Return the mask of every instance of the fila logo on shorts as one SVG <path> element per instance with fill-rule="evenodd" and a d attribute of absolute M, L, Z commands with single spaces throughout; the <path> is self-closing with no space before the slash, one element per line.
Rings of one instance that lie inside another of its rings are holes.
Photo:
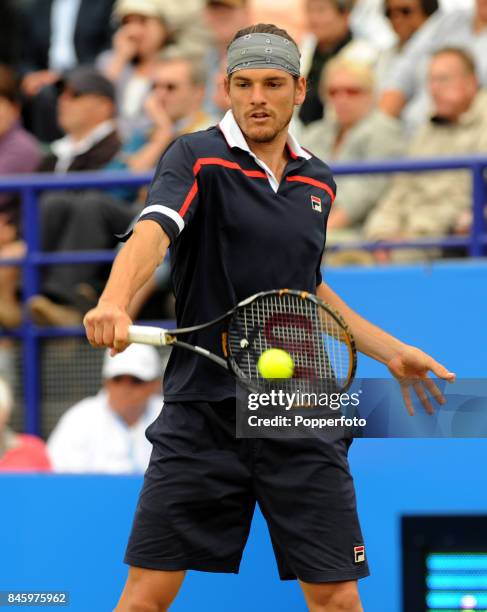
<path fill-rule="evenodd" d="M 354 559 L 355 563 L 360 563 L 365 561 L 365 548 L 362 544 L 362 546 L 355 546 L 354 549 Z"/>
<path fill-rule="evenodd" d="M 312 195 L 311 198 L 312 209 L 319 212 L 322 212 L 322 203 L 321 199 L 317 197 Z"/>

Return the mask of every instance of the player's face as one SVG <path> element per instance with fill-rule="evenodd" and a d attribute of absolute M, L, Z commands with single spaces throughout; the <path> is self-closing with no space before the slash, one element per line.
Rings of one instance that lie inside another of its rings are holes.
<path fill-rule="evenodd" d="M 461 59 L 454 54 L 445 53 L 432 58 L 429 74 L 429 84 L 431 96 L 433 100 L 436 114 L 445 119 L 455 122 L 471 105 L 478 89 L 478 83 L 475 76 L 469 73 Z"/>
<path fill-rule="evenodd" d="M 343 69 L 337 69 L 332 71 L 327 75 L 325 92 L 327 103 L 330 104 L 334 111 L 339 125 L 346 127 L 351 127 L 371 112 L 374 102 L 373 93 L 369 87 L 365 87 L 362 81 L 353 72 Z"/>
<path fill-rule="evenodd" d="M 302 76 L 296 82 L 290 74 L 282 70 L 270 69 L 250 69 L 235 72 L 226 82 L 226 88 L 230 99 L 232 111 L 239 126 L 248 141 L 259 143 L 271 142 L 286 129 L 291 119 L 295 106 L 304 102 L 306 83 Z"/>

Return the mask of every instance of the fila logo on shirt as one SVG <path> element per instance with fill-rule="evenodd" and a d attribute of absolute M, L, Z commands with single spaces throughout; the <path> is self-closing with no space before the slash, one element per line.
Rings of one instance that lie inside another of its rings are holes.
<path fill-rule="evenodd" d="M 322 203 L 321 199 L 316 196 L 311 195 L 311 201 L 312 209 L 318 212 L 322 212 Z"/>
<path fill-rule="evenodd" d="M 354 559 L 355 563 L 360 563 L 365 561 L 365 548 L 362 544 L 362 546 L 355 546 L 354 549 Z"/>

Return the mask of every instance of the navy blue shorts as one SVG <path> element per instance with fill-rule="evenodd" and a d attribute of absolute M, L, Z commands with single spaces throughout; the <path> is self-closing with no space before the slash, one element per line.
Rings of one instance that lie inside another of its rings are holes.
<path fill-rule="evenodd" d="M 201 402 L 167 403 L 158 418 L 147 430 L 146 435 L 153 445 L 151 459 L 144 480 L 124 561 L 131 566 L 162 570 L 191 570 L 237 573 L 257 501 L 267 522 L 281 579 L 298 579 L 313 583 L 353 580 L 369 575 L 356 508 L 355 493 L 347 458 L 350 438 L 327 443 L 313 439 L 235 439 L 235 401 L 227 400 L 215 403 Z"/>

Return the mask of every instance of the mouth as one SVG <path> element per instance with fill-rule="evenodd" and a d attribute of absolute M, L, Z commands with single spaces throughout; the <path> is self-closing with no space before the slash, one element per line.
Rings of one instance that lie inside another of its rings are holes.
<path fill-rule="evenodd" d="M 267 112 L 263 111 L 256 111 L 252 113 L 251 112 L 250 117 L 251 119 L 258 122 L 262 122 L 270 118 L 271 116 Z"/>

